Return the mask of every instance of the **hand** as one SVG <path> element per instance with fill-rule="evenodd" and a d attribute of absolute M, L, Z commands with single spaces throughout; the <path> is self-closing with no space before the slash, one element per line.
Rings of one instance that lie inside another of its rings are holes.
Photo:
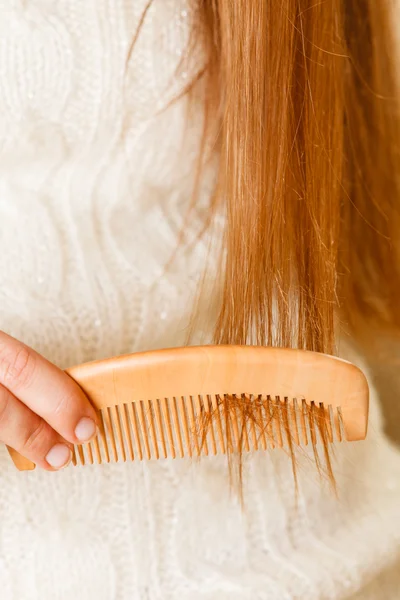
<path fill-rule="evenodd" d="M 65 466 L 70 462 L 72 455 L 72 444 L 85 442 L 93 438 L 97 432 L 97 417 L 94 409 L 80 387 L 65 373 L 33 350 L 0 330 L 0 440 L 46 470 L 56 470 Z"/>

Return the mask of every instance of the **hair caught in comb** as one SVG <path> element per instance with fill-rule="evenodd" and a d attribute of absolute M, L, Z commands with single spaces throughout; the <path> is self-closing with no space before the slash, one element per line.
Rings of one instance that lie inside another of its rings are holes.
<path fill-rule="evenodd" d="M 327 478 L 336 492 L 336 486 L 333 472 L 330 446 L 335 440 L 342 441 L 342 432 L 340 425 L 335 428 L 333 416 L 321 402 L 318 406 L 314 402 L 310 402 L 284 399 L 242 394 L 241 396 L 231 395 L 218 396 L 215 402 L 206 409 L 202 409 L 196 421 L 196 437 L 201 440 L 200 451 L 205 448 L 208 455 L 207 439 L 211 439 L 214 446 L 217 436 L 227 457 L 231 484 L 242 494 L 243 463 L 244 453 L 254 450 L 273 450 L 277 448 L 286 449 L 291 459 L 296 493 L 298 486 L 296 447 L 311 444 L 316 465 L 320 475 Z M 320 454 L 318 447 L 322 447 L 322 458 Z"/>
<path fill-rule="evenodd" d="M 384 330 L 400 332 L 400 243 L 400 179 L 397 175 L 399 162 L 400 118 L 394 8 L 389 0 L 315 2 L 311 0 L 284 0 L 280 3 L 214 0 L 193 1 L 193 36 L 200 38 L 207 56 L 205 78 L 205 136 L 218 138 L 220 158 L 219 175 L 215 194 L 211 199 L 210 216 L 222 209 L 226 214 L 220 306 L 214 339 L 217 344 L 250 344 L 300 348 L 334 354 L 338 323 L 362 345 Z M 324 447 L 323 458 L 314 455 L 318 469 L 324 468 L 334 482 L 328 440 L 318 405 L 309 411 L 310 426 L 319 431 Z M 231 400 L 244 417 L 256 422 L 256 408 L 241 400 Z"/>
<path fill-rule="evenodd" d="M 221 259 L 222 289 L 214 338 L 217 344 L 252 344 L 305 349 L 334 354 L 338 325 L 364 345 L 383 330 L 400 332 L 400 242 L 400 179 L 397 175 L 399 161 L 400 117 L 394 9 L 392 0 L 365 0 L 318 2 L 311 0 L 283 0 L 279 2 L 236 0 L 192 0 L 192 35 L 188 48 L 188 61 L 198 41 L 206 53 L 206 64 L 185 87 L 184 94 L 201 92 L 204 103 L 204 133 L 200 148 L 192 202 L 197 200 L 202 173 L 210 148 L 219 147 L 219 173 L 206 225 L 212 225 L 214 215 L 223 210 L 226 222 Z M 316 468 L 325 470 L 334 482 L 324 408 L 306 405 L 311 442 L 319 435 L 324 449 L 322 458 L 315 452 Z M 227 416 L 230 406 L 257 428 L 258 401 L 229 397 L 223 400 Z M 201 426 L 205 433 L 216 415 L 212 412 L 204 416 Z M 288 446 L 295 470 L 294 447 L 288 434 Z M 183 57 L 180 68 L 188 70 Z"/>

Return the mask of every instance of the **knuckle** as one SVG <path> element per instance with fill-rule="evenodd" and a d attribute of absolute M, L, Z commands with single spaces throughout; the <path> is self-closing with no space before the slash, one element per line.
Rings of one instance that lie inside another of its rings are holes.
<path fill-rule="evenodd" d="M 30 455 L 41 454 L 44 447 L 48 445 L 48 426 L 42 419 L 38 419 L 36 423 L 29 430 L 29 431 L 23 440 L 22 445 L 23 446 L 22 450 L 30 454 Z"/>
<path fill-rule="evenodd" d="M 63 413 L 65 413 L 69 411 L 71 405 L 72 399 L 71 395 L 67 394 L 64 394 L 58 399 L 54 405 L 52 412 L 54 416 L 57 416 Z"/>
<path fill-rule="evenodd" d="M 26 346 L 17 347 L 17 350 L 3 351 L 0 356 L 0 373 L 4 385 L 21 386 L 27 386 L 32 379 L 35 369 L 35 356 Z"/>

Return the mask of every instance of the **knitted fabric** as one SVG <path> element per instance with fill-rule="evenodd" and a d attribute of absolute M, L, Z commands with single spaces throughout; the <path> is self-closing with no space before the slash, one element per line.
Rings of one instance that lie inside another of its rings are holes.
<path fill-rule="evenodd" d="M 31 346 L 62 368 L 89 360 L 140 350 L 184 344 L 196 289 L 208 254 L 205 237 L 192 247 L 183 246 L 170 267 L 165 269 L 176 246 L 192 193 L 196 158 L 202 127 L 201 109 L 187 128 L 187 99 L 174 100 L 192 74 L 176 70 L 187 43 L 192 3 L 181 0 L 155 0 L 145 18 L 128 63 L 127 58 L 147 0 L 0 0 L 0 328 Z M 195 462 L 185 459 L 69 468 L 57 473 L 17 473 L 3 446 L 0 451 L 0 600 L 251 600 L 398 599 L 400 544 L 400 457 L 383 436 L 377 400 L 373 392 L 370 433 L 366 442 L 336 448 L 334 466 L 339 488 L 338 500 L 316 473 L 310 454 L 299 455 L 300 490 L 296 498 L 289 456 L 283 451 L 260 452 L 246 457 L 244 473 L 244 507 L 230 491 L 225 457 L 211 457 Z M 211 162 L 204 177 L 199 201 L 185 228 L 191 240 L 201 230 L 215 171 Z M 212 331 L 215 309 L 209 300 L 199 307 Z"/>

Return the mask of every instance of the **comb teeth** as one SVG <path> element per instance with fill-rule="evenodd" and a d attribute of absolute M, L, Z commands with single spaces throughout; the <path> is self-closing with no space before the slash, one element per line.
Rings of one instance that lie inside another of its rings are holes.
<path fill-rule="evenodd" d="M 263 450 L 289 446 L 289 440 L 296 445 L 316 445 L 322 436 L 329 442 L 343 441 L 345 437 L 342 412 L 340 406 L 336 410 L 330 405 L 325 408 L 322 404 L 308 403 L 302 400 L 256 395 L 194 396 L 141 401 L 100 409 L 100 433 L 92 442 L 74 447 L 72 464 L 77 465 L 96 464 L 134 460 L 185 457 L 196 457 L 226 452 Z M 243 407 L 251 408 L 252 419 Z"/>

